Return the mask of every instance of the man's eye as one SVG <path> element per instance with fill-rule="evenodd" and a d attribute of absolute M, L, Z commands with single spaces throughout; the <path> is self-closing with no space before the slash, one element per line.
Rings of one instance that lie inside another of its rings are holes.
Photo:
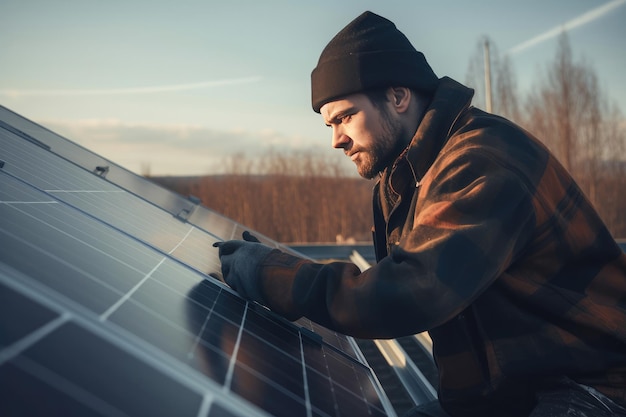
<path fill-rule="evenodd" d="M 346 123 L 350 121 L 352 116 L 353 115 L 345 115 L 341 117 L 340 118 L 341 123 Z"/>

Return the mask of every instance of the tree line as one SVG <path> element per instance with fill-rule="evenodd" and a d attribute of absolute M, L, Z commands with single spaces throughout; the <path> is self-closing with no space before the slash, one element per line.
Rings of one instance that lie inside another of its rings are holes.
<path fill-rule="evenodd" d="M 346 167 L 338 159 L 326 158 L 312 152 L 301 152 L 281 153 L 270 151 L 254 158 L 240 154 L 230 157 L 225 161 L 227 174 L 196 177 L 157 177 L 152 180 L 183 195 L 192 195 L 201 199 L 202 204 L 277 241 L 285 243 L 327 242 L 370 242 L 372 220 L 371 197 L 373 182 L 358 178 L 346 171 Z"/>
<path fill-rule="evenodd" d="M 500 57 L 494 44 L 487 38 L 480 40 L 476 52 L 470 61 L 465 83 L 476 90 L 474 105 L 485 108 L 483 44 L 491 43 L 490 66 L 492 93 L 492 112 L 509 118 L 539 138 L 572 174 L 616 238 L 626 238 L 626 128 L 626 122 L 617 105 L 611 103 L 600 88 L 597 75 L 589 63 L 574 60 L 566 33 L 560 37 L 554 59 L 525 98 L 517 94 L 515 75 L 508 56 Z M 234 155 L 225 160 L 226 174 L 191 178 L 152 178 L 157 182 L 183 195 L 193 195 L 201 199 L 203 204 L 280 242 L 332 242 L 346 240 L 367 241 L 371 240 L 371 189 L 375 183 L 355 177 L 354 168 L 338 161 L 309 152 L 282 153 L 269 151 L 261 156 Z"/>

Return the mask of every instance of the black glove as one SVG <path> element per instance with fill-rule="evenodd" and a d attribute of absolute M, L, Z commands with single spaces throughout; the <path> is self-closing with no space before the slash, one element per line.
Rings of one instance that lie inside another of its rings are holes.
<path fill-rule="evenodd" d="M 273 249 L 260 243 L 258 239 L 247 231 L 242 234 L 243 240 L 233 240 L 221 242 L 216 242 L 212 245 L 219 248 L 219 256 L 221 263 L 222 274 L 225 282 L 246 299 L 257 301 L 264 304 L 264 300 L 261 291 L 261 286 L 257 276 L 257 268 L 259 264 Z"/>

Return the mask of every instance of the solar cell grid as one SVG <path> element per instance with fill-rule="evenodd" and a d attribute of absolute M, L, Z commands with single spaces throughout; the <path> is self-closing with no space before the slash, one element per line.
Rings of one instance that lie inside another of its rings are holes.
<path fill-rule="evenodd" d="M 238 237 L 245 228 L 200 206 L 190 209 L 184 218 L 98 176 L 53 153 L 60 146 L 66 155 L 88 155 L 85 149 L 72 150 L 72 144 L 0 107 L 0 160 L 0 270 L 0 415 L 11 415 L 21 412 L 37 412 L 40 406 L 55 411 L 85 415 L 201 415 L 221 416 L 253 415 L 357 415 L 361 411 L 373 416 L 393 414 L 370 371 L 349 339 L 302 319 L 294 325 L 256 305 L 250 305 L 229 289 L 205 274 L 219 269 L 217 254 L 211 245 L 216 240 Z M 51 139 L 50 150 L 37 144 Z M 39 404 L 28 400 L 32 394 L 42 399 Z M 155 201 L 176 200 L 158 195 Z M 15 129 L 2 128 L 11 122 L 17 125 Z M 136 178 L 125 183 L 141 184 Z M 20 132 L 28 132 L 27 141 Z"/>

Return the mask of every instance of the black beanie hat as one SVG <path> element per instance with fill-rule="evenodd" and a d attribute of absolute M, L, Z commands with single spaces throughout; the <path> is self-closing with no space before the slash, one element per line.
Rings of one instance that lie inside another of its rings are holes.
<path fill-rule="evenodd" d="M 351 22 L 334 37 L 323 50 L 316 67 L 311 73 L 312 105 L 314 111 L 319 113 L 322 106 L 328 102 L 344 96 L 374 88 L 395 86 L 412 88 L 421 91 L 432 93 L 438 85 L 438 79 L 422 53 L 414 48 L 404 34 L 400 32 L 392 22 L 367 10 Z"/>

